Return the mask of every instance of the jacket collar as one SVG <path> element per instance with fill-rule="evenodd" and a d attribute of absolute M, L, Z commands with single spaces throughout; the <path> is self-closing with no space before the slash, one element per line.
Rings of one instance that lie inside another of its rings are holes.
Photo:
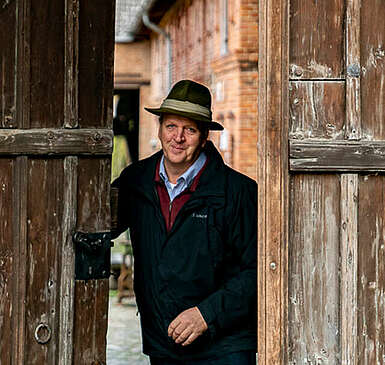
<path fill-rule="evenodd" d="M 198 186 L 196 190 L 196 195 L 224 196 L 225 192 L 225 183 L 226 179 L 224 171 L 225 169 L 225 165 L 222 158 L 220 154 L 211 141 L 207 141 L 204 150 L 207 156 L 208 160 L 208 164 L 200 179 Z"/>
<path fill-rule="evenodd" d="M 201 198 L 209 196 L 215 196 L 220 197 L 224 196 L 225 192 L 226 179 L 224 171 L 225 171 L 225 165 L 221 156 L 211 141 L 207 141 L 204 150 L 208 159 L 208 163 L 199 180 L 199 183 L 194 194 L 194 198 Z M 157 178 L 157 166 L 163 154 L 162 150 L 147 158 L 138 162 L 136 172 L 134 179 L 134 188 L 148 196 L 153 198 L 154 194 L 154 182 Z"/>

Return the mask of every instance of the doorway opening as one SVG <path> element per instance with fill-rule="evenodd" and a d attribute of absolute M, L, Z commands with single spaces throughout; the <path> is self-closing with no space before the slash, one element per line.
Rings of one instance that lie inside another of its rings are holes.
<path fill-rule="evenodd" d="M 139 131 L 139 89 L 131 89 L 126 90 L 114 90 L 114 110 L 113 129 L 115 137 L 123 136 L 127 144 L 130 160 L 130 162 L 134 162 L 138 160 L 139 154 L 139 145 L 138 141 Z"/>
<path fill-rule="evenodd" d="M 114 240 L 114 246 L 111 251 L 111 269 L 109 299 L 109 312 L 107 340 L 107 365 L 114 365 L 144 365 L 149 363 L 147 356 L 142 354 L 142 349 L 139 318 L 133 288 L 133 259 L 131 242 L 129 233 L 127 230 Z M 111 177 L 112 181 L 117 178 L 125 167 L 139 159 L 139 89 L 114 90 L 114 116 L 113 120 L 114 142 Z"/>

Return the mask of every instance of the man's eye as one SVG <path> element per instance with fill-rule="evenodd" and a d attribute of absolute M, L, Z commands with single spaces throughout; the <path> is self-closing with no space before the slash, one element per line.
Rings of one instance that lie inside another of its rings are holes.
<path fill-rule="evenodd" d="M 176 126 L 172 124 L 169 124 L 165 126 L 167 127 L 165 128 L 170 129 L 172 129 Z"/>
<path fill-rule="evenodd" d="M 194 128 L 187 128 L 187 132 L 190 134 L 195 134 L 196 133 L 196 129 Z"/>

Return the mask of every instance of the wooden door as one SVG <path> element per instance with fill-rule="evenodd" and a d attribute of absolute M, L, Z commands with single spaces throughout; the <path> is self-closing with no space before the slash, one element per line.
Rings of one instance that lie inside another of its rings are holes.
<path fill-rule="evenodd" d="M 265 195 L 261 207 L 264 224 L 261 228 L 261 260 L 265 280 L 260 291 L 264 296 L 259 313 L 265 316 L 260 334 L 261 363 L 310 364 L 385 364 L 385 111 L 385 2 L 381 0 L 289 1 L 262 1 L 262 22 L 266 27 L 262 34 L 262 64 L 260 149 L 262 165 L 259 176 Z"/>
<path fill-rule="evenodd" d="M 66 0 L 0 0 L 0 220 L 0 365 L 45 364 L 105 364 L 108 297 L 108 280 L 74 281 L 74 250 L 71 236 L 74 231 L 94 232 L 110 230 L 109 210 L 110 157 L 112 146 L 112 87 L 114 8 L 114 1 Z"/>

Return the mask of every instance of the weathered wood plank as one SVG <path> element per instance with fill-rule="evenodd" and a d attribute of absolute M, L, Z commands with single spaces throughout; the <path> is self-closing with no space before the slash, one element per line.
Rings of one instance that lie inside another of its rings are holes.
<path fill-rule="evenodd" d="M 371 142 L 364 141 L 360 142 L 348 141 L 336 141 L 332 142 L 316 141 L 304 141 L 300 142 L 295 140 L 290 141 L 290 170 L 293 171 L 385 171 L 385 141 Z"/>
<path fill-rule="evenodd" d="M 58 363 L 64 365 L 73 365 L 73 355 L 74 313 L 75 267 L 75 257 L 72 239 L 72 234 L 75 230 L 76 222 L 77 198 L 77 169 L 78 161 L 77 157 L 69 156 L 64 159 L 64 193 L 63 202 L 62 241 L 60 291 L 60 318 L 58 359 Z"/>
<path fill-rule="evenodd" d="M 352 0 L 346 2 L 346 56 L 346 124 L 345 135 L 347 139 L 354 140 L 359 140 L 361 137 L 361 101 L 360 78 L 361 71 L 360 60 L 360 20 L 361 0 Z"/>
<path fill-rule="evenodd" d="M 73 364 L 92 365 L 106 365 L 106 355 L 105 350 L 106 346 L 107 320 L 108 292 L 109 288 L 108 279 L 102 280 L 76 281 L 75 288 L 75 296 L 76 300 L 75 304 L 74 343 Z M 103 309 L 104 313 L 100 314 Z"/>
<path fill-rule="evenodd" d="M 383 364 L 385 359 L 385 240 L 384 236 L 385 228 L 385 175 L 377 176 L 360 176 L 359 181 L 359 204 L 358 223 L 359 227 L 358 236 L 358 276 L 359 280 L 358 285 L 358 326 L 357 363 L 361 365 Z"/>
<path fill-rule="evenodd" d="M 90 155 L 108 155 L 112 153 L 113 137 L 112 130 L 106 129 L 29 129 L 25 130 L 0 130 L 0 155 L 18 155 L 22 154 L 33 155 L 79 155 L 83 154 Z"/>
<path fill-rule="evenodd" d="M 30 0 L 17 0 L 17 43 L 16 48 L 17 60 L 16 78 L 17 86 L 16 109 L 16 120 L 13 124 L 14 127 L 23 128 L 28 128 L 30 125 L 30 102 L 31 98 L 30 87 L 30 66 L 31 62 L 30 57 L 31 52 L 30 45 L 31 29 Z"/>
<path fill-rule="evenodd" d="M 290 82 L 289 91 L 290 117 L 290 129 L 289 136 L 293 139 L 301 139 L 322 138 L 332 140 L 344 139 L 345 117 L 345 87 L 344 82 L 298 81 L 296 82 Z"/>
<path fill-rule="evenodd" d="M 338 176 L 332 175 L 299 174 L 291 176 L 290 213 L 289 277 L 289 343 L 287 364 L 340 364 L 339 333 L 339 262 L 340 218 L 340 184 Z"/>
<path fill-rule="evenodd" d="M 75 292 L 75 309 L 74 358 L 74 364 L 82 364 L 87 365 L 100 364 L 104 364 L 106 356 L 105 349 L 105 345 L 107 329 L 107 318 L 106 314 L 108 302 L 108 280 L 92 280 L 87 282 L 81 281 L 76 281 Z M 88 232 L 109 231 L 111 226 L 109 205 L 110 203 L 110 180 L 111 168 L 110 159 L 95 159 L 79 157 L 78 171 L 77 224 L 77 230 Z"/>
<path fill-rule="evenodd" d="M 79 46 L 79 0 L 65 0 L 65 57 L 65 62 L 64 66 L 66 71 L 64 82 L 64 127 L 70 128 L 74 128 L 78 126 L 78 68 Z"/>
<path fill-rule="evenodd" d="M 340 310 L 341 326 L 341 363 L 347 365 L 358 365 L 357 358 L 357 316 L 358 312 L 357 301 L 357 292 L 358 278 L 357 274 L 358 254 L 358 175 L 354 174 L 342 174 L 341 179 L 341 236 L 340 240 L 341 262 L 341 306 Z"/>
<path fill-rule="evenodd" d="M 28 161 L 28 173 L 25 177 L 28 181 L 28 200 L 27 205 L 28 239 L 26 263 L 27 267 L 27 286 L 25 299 L 26 305 L 26 326 L 25 363 L 32 364 L 56 364 L 59 341 L 57 334 L 59 330 L 60 309 L 60 298 L 62 239 L 64 176 L 63 159 L 49 159 L 35 158 Z"/>
<path fill-rule="evenodd" d="M 97 159 L 85 157 L 79 157 L 78 178 L 78 196 L 77 219 L 77 230 L 85 232 L 96 232 L 109 231 L 111 226 L 110 215 L 110 190 L 111 168 L 111 162 L 109 158 Z"/>
<path fill-rule="evenodd" d="M 14 169 L 15 159 L 2 158 L 0 161 L 0 226 L 0 364 L 11 364 L 13 336 L 14 332 L 12 320 L 16 303 L 16 297 L 13 290 L 17 279 L 14 270 L 14 263 L 16 252 L 17 251 L 13 244 L 14 221 L 12 220 L 14 208 L 13 201 L 13 193 Z"/>
<path fill-rule="evenodd" d="M 271 29 L 268 30 L 267 24 L 268 16 L 268 5 L 267 0 L 260 0 L 259 5 L 259 25 L 258 29 L 259 33 L 259 84 L 258 121 L 257 125 L 258 131 L 258 142 L 257 146 L 258 150 L 257 154 L 258 158 L 257 169 L 258 193 L 258 237 L 257 260 L 258 273 L 257 292 L 257 301 L 258 305 L 257 312 L 257 329 L 258 341 L 257 345 L 258 359 L 258 364 L 268 365 L 267 358 L 267 350 L 266 339 L 268 335 L 267 331 L 266 310 L 267 312 L 266 291 L 266 275 L 265 271 L 267 259 L 266 256 L 266 216 L 265 203 L 262 203 L 267 189 L 265 174 L 267 162 L 265 157 L 261 157 L 266 155 L 266 147 L 265 143 L 266 137 L 267 100 L 267 69 L 268 63 L 265 51 L 268 46 L 267 37 Z M 214 3 L 210 3 L 212 8 Z"/>
<path fill-rule="evenodd" d="M 29 85 L 30 91 L 30 124 L 32 128 L 57 128 L 63 126 L 64 106 L 64 77 L 65 73 L 64 66 L 64 0 L 27 0 L 32 16 L 30 16 L 31 25 L 30 32 L 30 81 Z"/>
<path fill-rule="evenodd" d="M 78 80 L 79 94 L 79 108 L 78 112 L 79 118 L 79 124 L 82 128 L 95 127 L 101 127 L 112 128 L 112 101 L 111 92 L 113 89 L 113 68 L 114 46 L 114 23 L 115 1 L 91 0 L 83 0 L 78 2 L 80 6 L 79 15 L 79 70 L 87 70 L 87 72 L 79 72 Z"/>
<path fill-rule="evenodd" d="M 110 194 L 110 204 L 111 210 L 110 208 L 111 214 L 111 231 L 116 231 L 118 227 L 118 199 L 119 189 L 115 187 L 111 187 Z"/>
<path fill-rule="evenodd" d="M 12 356 L 15 364 L 25 364 L 25 345 L 26 337 L 25 332 L 26 320 L 25 316 L 26 306 L 25 295 L 26 297 L 27 277 L 26 269 L 27 253 L 27 222 L 28 180 L 25 178 L 28 173 L 28 160 L 26 156 L 20 156 L 16 158 L 15 171 L 13 183 L 13 194 L 12 199 L 14 208 L 12 218 L 13 222 L 13 243 L 15 250 L 13 272 L 17 274 L 17 279 L 13 288 L 13 316 L 12 320 L 14 332 L 13 341 Z"/>
<path fill-rule="evenodd" d="M 290 0 L 290 54 L 289 58 L 290 66 L 290 77 L 293 79 L 334 78 L 332 79 L 342 78 L 344 73 L 344 34 L 343 30 L 344 20 L 344 0 L 326 1 L 312 1 Z"/>
<path fill-rule="evenodd" d="M 361 93 L 362 125 L 363 137 L 368 139 L 381 140 L 385 140 L 385 14 L 385 2 L 382 0 L 367 0 L 361 8 L 361 64 L 362 68 L 361 81 Z"/>
<path fill-rule="evenodd" d="M 259 49 L 259 81 L 259 94 L 261 98 L 259 102 L 258 143 L 258 166 L 259 200 L 258 265 L 259 269 L 258 288 L 258 342 L 259 364 L 285 364 L 287 333 L 287 276 L 288 208 L 288 171 L 287 167 L 289 114 L 288 109 L 288 47 L 289 41 L 288 28 L 288 2 L 283 0 L 261 0 L 260 5 L 260 17 L 259 30 L 261 35 Z"/>
<path fill-rule="evenodd" d="M 16 21 L 16 0 L 10 1 L 0 1 L 0 29 L 3 29 L 0 33 L 0 75 L 1 73 L 0 82 L 0 128 L 11 128 L 15 126 L 16 98 L 16 90 L 15 86 L 16 76 L 16 36 L 17 32 Z"/>

